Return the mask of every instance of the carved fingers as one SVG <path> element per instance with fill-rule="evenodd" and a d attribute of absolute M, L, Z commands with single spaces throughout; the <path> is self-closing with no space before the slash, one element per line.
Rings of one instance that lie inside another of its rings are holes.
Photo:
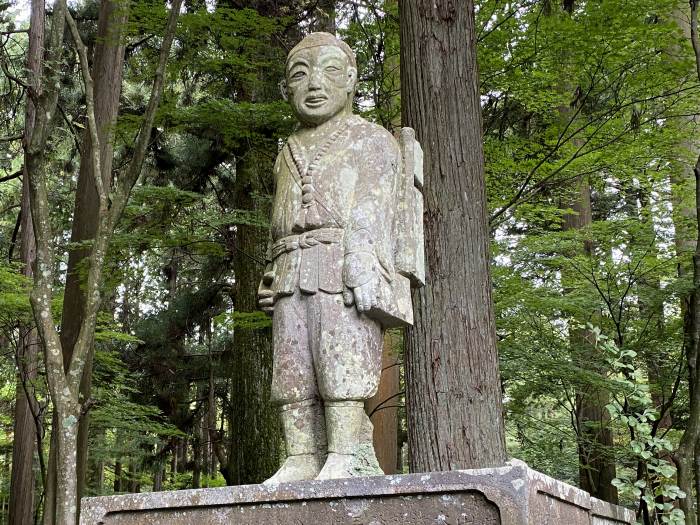
<path fill-rule="evenodd" d="M 270 287 L 274 279 L 274 274 L 271 272 L 267 272 L 263 277 L 263 278 L 258 289 L 258 305 L 261 310 L 268 314 L 272 314 L 274 309 L 275 293 Z"/>
<path fill-rule="evenodd" d="M 353 305 L 354 301 L 354 297 L 352 289 L 345 287 L 344 288 L 342 293 L 343 297 L 344 305 L 348 307 Z"/>
<path fill-rule="evenodd" d="M 376 278 L 375 278 L 364 284 L 353 289 L 354 298 L 357 308 L 360 313 L 365 313 L 369 311 L 373 308 L 377 307 L 378 303 L 378 283 Z"/>

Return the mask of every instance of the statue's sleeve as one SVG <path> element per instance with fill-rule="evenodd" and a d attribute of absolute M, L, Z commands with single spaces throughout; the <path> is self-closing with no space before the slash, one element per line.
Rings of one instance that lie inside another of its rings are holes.
<path fill-rule="evenodd" d="M 400 149 L 395 139 L 384 128 L 376 129 L 364 140 L 358 159 L 358 176 L 345 235 L 344 284 L 350 288 L 363 285 L 379 272 L 390 281 L 393 277 L 392 231 L 396 202 L 396 193 L 400 167 Z"/>
<path fill-rule="evenodd" d="M 265 256 L 266 272 L 271 270 L 272 260 L 272 247 L 273 243 L 272 234 L 272 218 L 270 218 L 270 226 L 268 229 L 268 239 Z M 273 203 L 275 200 L 275 195 L 278 185 L 278 179 L 280 170 L 280 166 L 283 156 L 283 152 L 280 151 L 276 159 L 273 169 Z"/>

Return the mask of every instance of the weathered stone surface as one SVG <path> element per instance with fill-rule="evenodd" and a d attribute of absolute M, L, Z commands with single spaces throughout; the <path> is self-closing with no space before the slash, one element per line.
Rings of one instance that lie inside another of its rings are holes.
<path fill-rule="evenodd" d="M 250 525 L 254 524 L 275 525 L 404 525 L 617 525 L 635 523 L 632 511 L 605 503 L 590 497 L 587 493 L 531 470 L 521 462 L 515 462 L 509 466 L 493 469 L 316 481 L 305 481 L 275 485 L 256 485 L 83 499 L 82 525 Z"/>

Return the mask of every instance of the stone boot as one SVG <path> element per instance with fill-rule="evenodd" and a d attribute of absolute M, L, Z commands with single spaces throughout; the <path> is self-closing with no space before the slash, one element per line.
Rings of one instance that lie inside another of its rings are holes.
<path fill-rule="evenodd" d="M 263 483 L 267 485 L 293 481 L 314 479 L 320 473 L 326 453 L 326 437 L 323 411 L 318 400 L 308 400 L 297 403 L 281 406 L 281 413 L 287 452 L 287 458 L 280 469 L 270 478 Z"/>
<path fill-rule="evenodd" d="M 360 451 L 360 437 L 365 417 L 363 401 L 343 401 L 341 402 L 325 402 L 326 425 L 328 438 L 328 455 L 324 466 L 316 479 L 333 479 L 367 475 L 357 469 L 358 463 L 357 455 Z"/>

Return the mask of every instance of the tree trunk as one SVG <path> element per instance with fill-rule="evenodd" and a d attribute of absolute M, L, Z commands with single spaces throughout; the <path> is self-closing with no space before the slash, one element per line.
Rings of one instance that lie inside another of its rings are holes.
<path fill-rule="evenodd" d="M 129 463 L 128 476 L 129 481 L 129 485 L 128 489 L 130 493 L 140 493 L 140 485 L 138 469 L 136 462 L 132 459 Z"/>
<path fill-rule="evenodd" d="M 39 343 L 35 328 L 24 326 L 20 328 L 21 337 L 17 344 L 17 365 L 18 373 L 14 419 L 13 445 L 9 520 L 10 525 L 20 525 L 33 522 L 34 506 L 34 491 L 35 479 L 33 467 L 34 451 L 43 452 L 36 447 L 40 429 L 36 426 L 40 423 L 34 419 L 38 416 L 38 406 L 35 395 L 35 382 L 37 375 Z M 21 261 L 24 267 L 23 274 L 31 279 L 35 253 L 35 244 L 29 205 L 28 189 L 24 188 L 22 199 L 22 222 Z M 22 184 L 27 185 L 26 176 Z"/>
<path fill-rule="evenodd" d="M 116 494 L 122 492 L 122 463 L 120 459 L 116 459 L 114 467 L 114 478 L 113 489 Z"/>
<path fill-rule="evenodd" d="M 44 452 L 35 444 L 40 443 L 40 432 L 36 425 L 35 417 L 38 413 L 33 383 L 37 376 L 39 342 L 36 330 L 30 327 L 21 328 L 22 337 L 18 343 L 17 356 L 18 378 L 14 420 L 12 466 L 9 503 L 9 525 L 21 525 L 33 523 L 34 517 L 34 504 L 35 480 L 33 468 L 33 456 L 35 449 L 40 455 Z M 27 60 L 28 82 L 39 93 L 40 87 L 44 34 L 45 5 L 43 0 L 32 0 L 31 7 Z M 21 211 L 21 244 L 20 255 L 24 275 L 29 278 L 33 278 L 33 267 L 36 257 L 35 240 L 30 205 L 29 186 L 29 178 L 25 169 L 23 180 Z M 33 100 L 27 96 L 25 116 L 24 143 L 30 144 L 36 109 Z"/>
<path fill-rule="evenodd" d="M 700 243 L 696 243 L 696 247 L 693 259 L 693 291 L 690 296 L 687 330 L 690 341 L 686 346 L 686 356 L 688 371 L 689 403 L 689 417 L 687 426 L 680 441 L 679 446 L 674 457 L 678 470 L 678 485 L 688 496 L 680 501 L 681 508 L 686 515 L 686 523 L 696 523 L 697 517 L 697 509 L 700 505 L 700 501 L 694 500 L 693 493 L 696 486 L 700 481 L 695 477 L 700 461 L 698 457 L 700 433 L 700 375 L 698 369 L 698 358 L 700 351 Z M 695 193 L 698 212 L 700 209 L 700 156 L 695 168 L 696 189 Z M 700 221 L 698 221 L 698 235 L 700 238 Z M 700 499 L 700 494 L 696 494 L 696 498 Z"/>
<path fill-rule="evenodd" d="M 55 403 L 59 426 L 57 430 L 58 454 L 57 452 L 55 523 L 59 525 L 71 525 L 77 523 L 79 512 L 76 497 L 77 492 L 76 463 L 76 456 L 80 407 L 71 394 L 67 393 L 64 398 Z"/>
<path fill-rule="evenodd" d="M 400 394 L 400 363 L 397 353 L 397 349 L 401 339 L 400 334 L 387 332 L 384 337 L 384 344 L 382 362 L 382 372 L 378 391 L 374 396 L 365 402 L 365 409 L 374 427 L 373 439 L 376 456 L 384 473 L 388 475 L 397 473 L 398 441 L 398 405 L 401 401 Z"/>
<path fill-rule="evenodd" d="M 164 466 L 162 460 L 157 460 L 154 466 L 154 472 L 153 476 L 154 478 L 153 487 L 153 491 L 157 492 L 162 490 L 163 479 L 164 475 Z"/>
<path fill-rule="evenodd" d="M 425 214 L 424 219 L 427 284 L 414 294 L 415 325 L 407 331 L 405 368 L 410 467 L 412 471 L 434 471 L 486 467 L 502 465 L 506 459 L 503 414 L 490 273 L 490 257 L 478 74 L 476 55 L 473 1 L 417 0 L 400 4 L 402 115 L 403 125 L 413 127 L 425 151 Z"/>
<path fill-rule="evenodd" d="M 614 457 L 610 452 L 613 442 L 609 412 L 604 408 L 609 402 L 609 392 L 592 385 L 579 389 L 576 394 L 576 428 L 578 440 L 579 466 L 579 486 L 593 496 L 612 503 L 617 503 L 617 491 L 611 482 L 616 476 Z M 562 207 L 573 211 L 564 215 L 563 230 L 576 231 L 589 227 L 592 223 L 591 195 L 589 180 L 585 177 L 578 177 L 576 181 L 575 191 L 570 201 Z M 591 343 L 593 335 L 586 329 L 572 329 L 569 336 L 571 352 L 575 363 L 584 368 L 599 362 L 601 358 L 595 355 L 596 347 Z M 582 255 L 589 258 L 593 257 L 593 245 L 591 240 L 583 240 L 579 247 L 566 255 L 572 258 Z M 569 275 L 570 270 L 562 268 L 561 273 L 562 285 L 565 295 L 571 294 L 571 282 L 576 278 Z M 582 323 L 589 321 L 596 324 L 596 319 L 580 319 L 576 322 Z M 568 108 L 561 112 L 567 113 Z M 593 317 L 599 317 L 594 312 Z"/>
<path fill-rule="evenodd" d="M 108 196 L 101 175 L 93 178 L 100 195 L 98 226 L 89 259 L 84 319 L 70 360 L 66 367 L 61 341 L 53 319 L 52 310 L 55 265 L 54 240 L 50 216 L 51 210 L 44 159 L 44 153 L 58 99 L 60 60 L 64 45 L 63 38 L 65 26 L 69 27 L 80 61 L 86 100 L 86 107 L 92 147 L 90 152 L 96 173 L 101 174 L 99 139 L 95 118 L 93 81 L 90 73 L 87 53 L 74 20 L 68 11 L 65 0 L 57 0 L 53 12 L 50 45 L 46 46 L 45 91 L 40 98 L 31 143 L 25 147 L 25 165 L 29 182 L 32 215 L 37 249 L 37 266 L 30 298 L 33 312 L 42 343 L 47 380 L 57 422 L 53 429 L 56 436 L 56 444 L 53 448 L 56 459 L 55 513 L 45 514 L 45 523 L 56 523 L 60 525 L 74 525 L 79 512 L 79 501 L 77 493 L 77 443 L 78 423 L 81 416 L 80 383 L 89 355 L 95 328 L 106 253 L 114 226 L 119 219 L 142 167 L 148 140 L 162 92 L 165 66 L 172 42 L 179 13 L 180 0 L 174 0 L 170 12 L 156 70 L 152 93 L 136 143 L 135 152 L 124 176 L 120 178 L 118 191 L 112 192 L 112 207 L 108 209 Z M 47 509 L 52 503 L 47 501 Z"/>
<path fill-rule="evenodd" d="M 234 347 L 229 357 L 231 409 L 229 430 L 231 437 L 227 469 L 229 477 L 234 484 L 259 483 L 270 477 L 277 469 L 282 456 L 283 444 L 277 409 L 270 403 L 270 388 L 272 376 L 272 345 L 271 330 L 235 328 Z M 236 227 L 236 258 L 234 262 L 234 271 L 236 283 L 235 310 L 241 312 L 255 312 L 257 308 L 257 287 L 264 269 L 257 261 L 264 261 L 268 239 L 267 232 L 259 227 L 241 224 Z M 261 179 L 260 170 L 267 169 L 272 173 L 272 167 L 257 156 L 254 151 L 249 151 L 237 164 L 237 181 L 240 185 L 236 204 L 239 209 L 255 210 L 259 204 L 251 195 L 262 190 L 258 185 Z"/>
<path fill-rule="evenodd" d="M 611 482 L 616 476 L 616 469 L 614 457 L 610 452 L 614 444 L 610 422 L 610 417 L 605 407 L 610 400 L 609 394 L 601 389 L 591 388 L 577 394 L 577 405 L 576 410 L 579 435 L 579 483 L 581 488 L 597 498 L 617 505 L 618 499 L 617 490 Z"/>
<path fill-rule="evenodd" d="M 203 462 L 203 456 L 204 442 L 202 432 L 202 421 L 205 416 L 204 410 L 200 410 L 195 419 L 194 426 L 194 438 L 192 439 L 193 459 L 193 469 L 192 488 L 201 488 L 201 478 Z M 204 394 L 203 384 L 201 382 L 197 382 L 195 391 L 197 402 L 201 399 Z M 202 339 L 200 335 L 200 344 L 202 343 Z"/>
<path fill-rule="evenodd" d="M 314 4 L 314 9 L 311 14 L 312 18 L 311 29 L 313 31 L 320 31 L 335 34 L 336 30 L 336 22 L 335 18 L 336 14 L 336 0 L 317 0 Z"/>
<path fill-rule="evenodd" d="M 696 162 L 694 168 L 695 195 L 694 231 L 687 238 L 695 240 L 692 262 L 693 290 L 686 303 L 686 313 L 684 325 L 684 343 L 688 373 L 689 407 L 689 420 L 674 457 L 678 472 L 678 486 L 687 494 L 686 498 L 680 500 L 680 506 L 686 516 L 686 523 L 697 524 L 697 515 L 700 504 L 700 492 L 693 493 L 700 484 L 700 376 L 698 370 L 698 359 L 700 355 L 700 241 L 700 178 L 700 158 L 697 145 L 688 143 L 688 153 L 696 154 Z M 698 34 L 698 0 L 690 0 L 690 27 L 681 22 L 685 35 L 690 39 L 694 52 L 697 77 L 700 81 L 700 38 Z M 683 271 L 682 258 L 678 271 Z M 688 176 L 684 184 L 688 184 L 692 179 Z M 677 20 L 682 21 L 682 15 Z M 680 246 L 678 240 L 675 245 Z M 679 252 L 679 258 L 683 254 Z"/>
<path fill-rule="evenodd" d="M 123 3 L 113 0 L 101 1 L 93 66 L 95 117 L 100 147 L 100 162 L 104 188 L 110 188 L 113 154 L 113 132 L 119 107 L 122 79 L 124 55 L 122 32 L 128 18 L 128 10 Z M 61 325 L 61 343 L 66 366 L 70 361 L 85 316 L 85 272 L 80 270 L 90 252 L 89 248 L 69 250 Z M 98 222 L 99 200 L 94 182 L 95 172 L 91 155 L 87 154 L 93 148 L 90 134 L 87 130 L 84 134 L 80 167 L 72 225 L 71 243 L 79 243 L 94 239 Z M 78 502 L 84 490 L 87 462 L 87 454 L 89 417 L 87 413 L 81 418 L 78 436 L 77 471 Z M 84 369 L 80 389 L 81 402 L 88 399 L 90 395 L 94 349 L 90 349 Z"/>
<path fill-rule="evenodd" d="M 211 353 L 211 330 L 207 330 L 207 335 L 209 350 L 209 370 L 208 399 L 207 422 L 207 434 L 211 447 L 212 454 L 210 460 L 212 473 L 216 471 L 218 461 L 220 471 L 228 485 L 233 483 L 228 474 L 228 466 L 227 454 L 224 446 L 222 433 L 217 428 L 217 404 L 215 390 L 214 369 L 214 365 Z M 222 418 L 227 417 L 222 414 Z"/>
<path fill-rule="evenodd" d="M 209 408 L 208 381 L 207 385 L 202 387 L 202 395 L 207 395 L 207 403 L 203 410 L 202 416 L 199 423 L 199 433 L 201 446 L 202 462 L 202 468 L 205 479 L 205 487 L 209 487 L 209 481 L 212 474 L 211 465 L 211 441 L 208 430 L 209 426 Z M 205 344 L 209 345 L 208 336 L 208 330 L 206 330 L 205 334 Z M 207 319 L 207 326 L 209 326 L 211 321 Z"/>

